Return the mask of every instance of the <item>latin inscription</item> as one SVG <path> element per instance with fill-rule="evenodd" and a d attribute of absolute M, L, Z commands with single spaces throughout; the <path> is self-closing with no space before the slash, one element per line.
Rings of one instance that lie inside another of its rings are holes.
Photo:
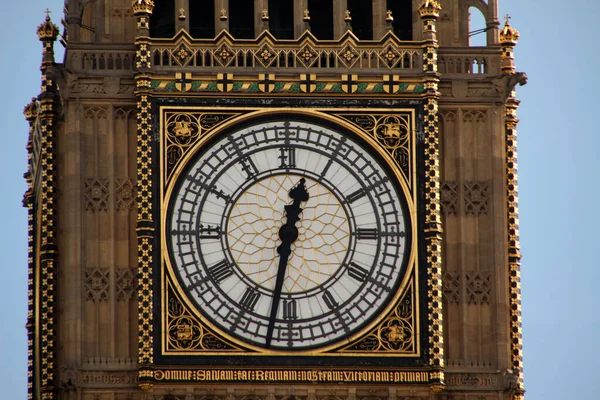
<path fill-rule="evenodd" d="M 337 382 L 341 383 L 366 382 L 411 383 L 429 383 L 429 373 L 421 371 L 355 371 L 333 370 L 265 370 L 259 369 L 237 370 L 194 370 L 155 370 L 154 378 L 158 381 L 256 381 L 283 382 Z"/>

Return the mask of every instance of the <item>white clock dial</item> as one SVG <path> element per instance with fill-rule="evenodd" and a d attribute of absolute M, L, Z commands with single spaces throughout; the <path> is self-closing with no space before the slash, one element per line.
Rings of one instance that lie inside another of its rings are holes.
<path fill-rule="evenodd" d="M 342 342 L 363 329 L 394 298 L 398 290 L 408 256 L 408 223 L 402 193 L 388 172 L 387 166 L 362 148 L 357 139 L 320 125 L 299 121 L 284 120 L 257 124 L 219 136 L 194 159 L 178 180 L 171 195 L 167 225 L 169 259 L 180 281 L 200 313 L 224 333 L 256 346 L 289 351 L 313 349 Z M 300 185 L 305 193 L 302 199 L 295 199 L 292 190 Z M 292 215 L 297 221 L 288 222 Z"/>

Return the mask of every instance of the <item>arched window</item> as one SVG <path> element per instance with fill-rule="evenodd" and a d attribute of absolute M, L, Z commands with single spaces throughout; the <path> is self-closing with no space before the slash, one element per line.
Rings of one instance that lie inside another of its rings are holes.
<path fill-rule="evenodd" d="M 469 46 L 487 46 L 487 35 L 485 29 L 487 24 L 484 16 L 481 11 L 477 8 L 472 6 L 473 7 L 469 7 Z"/>
<path fill-rule="evenodd" d="M 347 0 L 348 8 L 351 14 L 352 22 L 351 24 L 353 33 L 361 40 L 373 40 L 373 16 L 372 1 L 368 0 Z"/>
<path fill-rule="evenodd" d="M 393 32 L 401 40 L 413 40 L 412 31 L 412 0 L 387 0 L 387 10 L 390 10 L 394 19 L 393 24 Z"/>
<path fill-rule="evenodd" d="M 163 0 L 161 1 L 157 1 L 150 19 L 150 36 L 158 38 L 169 38 L 175 36 L 175 7 L 174 0 Z"/>
<path fill-rule="evenodd" d="M 254 7 L 254 0 L 229 0 L 229 31 L 236 39 L 251 39 L 255 38 L 254 27 L 254 20 L 255 16 Z"/>
<path fill-rule="evenodd" d="M 277 39 L 294 39 L 294 0 L 279 0 L 275 1 L 271 0 L 269 3 L 269 30 Z"/>
<path fill-rule="evenodd" d="M 190 35 L 195 38 L 214 38 L 215 34 L 215 23 L 214 0 L 189 0 L 189 25 Z"/>
<path fill-rule="evenodd" d="M 311 32 L 318 40 L 333 40 L 333 0 L 308 0 L 307 6 L 310 13 L 310 19 Z"/>

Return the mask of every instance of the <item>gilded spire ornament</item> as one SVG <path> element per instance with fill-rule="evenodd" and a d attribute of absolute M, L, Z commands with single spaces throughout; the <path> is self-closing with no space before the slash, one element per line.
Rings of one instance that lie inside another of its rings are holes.
<path fill-rule="evenodd" d="M 134 14 L 152 14 L 155 5 L 153 0 L 133 0 L 132 5 L 132 7 Z"/>
<path fill-rule="evenodd" d="M 38 98 L 32 97 L 31 102 L 27 104 L 24 108 L 23 113 L 26 119 L 29 120 L 33 118 L 37 115 L 38 108 L 38 104 L 37 99 Z"/>
<path fill-rule="evenodd" d="M 308 9 L 305 9 L 303 12 L 303 21 L 305 22 L 309 22 L 311 18 L 310 15 L 310 13 Z"/>
<path fill-rule="evenodd" d="M 345 16 L 344 21 L 346 21 L 348 23 L 352 21 L 351 13 L 350 10 L 346 10 L 345 12 Z"/>
<path fill-rule="evenodd" d="M 394 16 L 393 18 L 392 12 L 391 10 L 387 10 L 386 13 L 386 22 L 391 23 L 394 21 Z"/>
<path fill-rule="evenodd" d="M 59 28 L 55 24 L 51 22 L 50 13 L 51 13 L 49 9 L 46 9 L 45 14 L 46 12 L 46 17 L 44 22 L 37 28 L 37 32 L 38 36 L 41 41 L 49 41 L 54 42 L 59 34 Z"/>
<path fill-rule="evenodd" d="M 500 43 L 502 47 L 501 68 L 503 74 L 515 74 L 516 70 L 514 60 L 514 50 L 519 38 L 519 32 L 510 26 L 510 17 L 507 13 L 505 17 L 505 22 L 504 26 L 499 33 Z"/>
<path fill-rule="evenodd" d="M 510 26 L 510 20 L 511 16 L 507 14 L 505 17 L 505 23 L 503 28 L 501 29 L 499 34 L 500 38 L 500 42 L 502 46 L 514 46 L 517 44 L 519 37 L 519 32 Z"/>
<path fill-rule="evenodd" d="M 438 18 L 440 14 L 442 8 L 438 1 L 434 0 L 423 0 L 419 7 L 419 11 L 421 18 L 428 17 Z"/>

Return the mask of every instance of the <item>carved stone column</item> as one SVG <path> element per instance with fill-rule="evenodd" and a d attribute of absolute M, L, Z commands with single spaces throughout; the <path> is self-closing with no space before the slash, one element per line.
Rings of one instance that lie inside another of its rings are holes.
<path fill-rule="evenodd" d="M 149 20 L 154 8 L 153 0 L 134 0 L 132 7 L 137 20 L 136 49 L 136 65 L 137 73 L 135 77 L 136 84 L 137 116 L 137 219 L 138 264 L 138 289 L 140 294 L 138 302 L 138 319 L 139 326 L 138 349 L 139 386 L 146 391 L 152 387 L 153 371 L 147 367 L 153 362 L 153 319 L 151 289 L 152 284 L 151 263 L 151 256 L 155 231 L 152 210 L 153 206 L 152 189 L 151 123 L 149 89 L 150 82 L 146 73 L 151 67 L 151 58 L 149 38 Z"/>
<path fill-rule="evenodd" d="M 348 9 L 347 4 L 347 0 L 333 0 L 333 26 L 334 30 L 333 35 L 334 35 L 334 39 L 338 39 L 344 34 L 346 30 L 345 15 L 346 10 Z"/>
<path fill-rule="evenodd" d="M 37 173 L 41 175 L 39 187 L 34 185 L 34 192 L 38 202 L 34 223 L 38 224 L 37 246 L 36 274 L 39 278 L 35 285 L 37 341 L 40 345 L 34 357 L 34 367 L 39 378 L 34 384 L 34 398 L 48 400 L 56 398 L 56 376 L 57 372 L 56 359 L 56 308 L 57 294 L 56 290 L 57 270 L 57 194 L 56 129 L 55 125 L 58 111 L 58 87 L 51 77 L 51 70 L 55 66 L 53 46 L 59 32 L 58 27 L 52 23 L 48 14 L 44 22 L 38 27 L 37 34 L 43 45 L 42 76 L 38 121 L 40 127 L 39 146 L 39 164 Z"/>
<path fill-rule="evenodd" d="M 438 108 L 440 96 L 438 89 L 440 78 L 438 71 L 437 60 L 438 45 L 435 25 L 440 13 L 441 7 L 436 0 L 423 0 L 419 8 L 419 12 L 423 23 L 424 54 L 423 73 L 425 81 L 425 114 L 424 127 L 426 155 L 425 166 L 425 197 L 426 206 L 425 225 L 426 259 L 429 279 L 427 287 L 428 297 L 428 307 L 430 347 L 429 364 L 432 369 L 430 384 L 432 390 L 436 392 L 442 390 L 444 386 L 443 321 L 442 306 L 442 289 L 441 248 L 442 231 L 440 201 L 439 140 Z"/>
<path fill-rule="evenodd" d="M 522 400 L 524 396 L 522 338 L 521 299 L 520 270 L 521 259 L 519 235 L 518 202 L 517 134 L 516 128 L 519 121 L 516 116 L 519 103 L 515 92 L 512 88 L 505 104 L 505 129 L 506 151 L 506 189 L 508 233 L 508 260 L 510 297 L 510 309 L 511 369 L 516 378 L 515 386 L 512 395 L 513 400 Z M 515 75 L 516 71 L 514 63 L 514 47 L 517 43 L 519 36 L 518 31 L 511 27 L 507 16 L 505 24 L 499 35 L 500 43 L 502 47 L 502 73 L 506 75 Z"/>

